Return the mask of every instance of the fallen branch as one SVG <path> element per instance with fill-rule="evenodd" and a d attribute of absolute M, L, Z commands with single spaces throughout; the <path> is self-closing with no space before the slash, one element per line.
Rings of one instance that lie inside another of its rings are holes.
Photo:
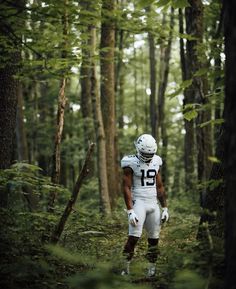
<path fill-rule="evenodd" d="M 85 160 L 82 168 L 75 184 L 74 187 L 71 197 L 68 202 L 63 214 L 56 228 L 51 237 L 51 243 L 56 244 L 59 240 L 60 237 L 64 229 L 65 225 L 66 222 L 76 202 L 81 186 L 84 179 L 88 174 L 89 172 L 88 166 L 91 155 L 95 145 L 94 143 L 91 143 L 87 152 Z"/>

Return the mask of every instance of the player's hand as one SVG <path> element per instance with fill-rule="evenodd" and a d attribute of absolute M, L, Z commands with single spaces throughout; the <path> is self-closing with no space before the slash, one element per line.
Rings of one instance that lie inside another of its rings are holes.
<path fill-rule="evenodd" d="M 162 223 L 167 222 L 169 220 L 169 216 L 168 209 L 169 208 L 166 207 L 162 208 L 162 212 L 161 219 Z"/>
<path fill-rule="evenodd" d="M 127 211 L 129 222 L 132 226 L 137 226 L 138 220 L 138 218 L 133 209 L 129 209 L 131 210 L 127 210 Z"/>

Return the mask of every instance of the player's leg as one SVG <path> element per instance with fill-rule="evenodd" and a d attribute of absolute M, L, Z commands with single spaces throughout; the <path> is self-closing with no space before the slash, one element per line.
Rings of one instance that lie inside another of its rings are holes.
<path fill-rule="evenodd" d="M 133 208 L 135 212 L 135 213 L 138 217 L 138 221 L 137 226 L 133 226 L 129 223 L 129 234 L 128 239 L 124 247 L 123 253 L 126 259 L 126 267 L 123 271 L 122 269 L 122 275 L 129 274 L 129 267 L 131 259 L 133 258 L 135 247 L 138 241 L 141 236 L 144 222 L 145 220 L 146 214 L 145 207 L 143 202 L 138 200 L 134 202 L 134 204 Z"/>
<path fill-rule="evenodd" d="M 160 228 L 160 209 L 158 205 L 147 215 L 147 217 L 145 223 L 145 229 L 147 230 L 148 236 L 148 248 L 146 256 L 149 262 L 147 275 L 150 277 L 154 276 L 156 272 L 156 263 L 158 256 L 158 247 Z"/>

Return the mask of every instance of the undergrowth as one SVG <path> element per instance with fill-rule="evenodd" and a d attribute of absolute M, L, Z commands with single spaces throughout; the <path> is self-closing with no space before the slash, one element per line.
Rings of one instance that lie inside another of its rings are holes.
<path fill-rule="evenodd" d="M 16 185 L 11 189 L 9 201 L 14 198 L 14 204 L 5 209 L 1 209 L 0 218 L 1 232 L 0 236 L 1 250 L 1 266 L 0 287 L 6 289 L 34 289 L 50 289 L 54 288 L 103 289 L 109 288 L 120 289 L 144 288 L 169 289 L 205 289 L 210 275 L 202 273 L 204 262 L 199 251 L 199 245 L 196 237 L 199 224 L 199 207 L 185 198 L 169 200 L 170 219 L 168 223 L 163 225 L 160 238 L 159 249 L 160 253 L 157 263 L 158 272 L 155 278 L 146 278 L 146 272 L 147 262 L 145 258 L 147 247 L 147 239 L 145 231 L 137 246 L 131 266 L 131 274 L 126 277 L 119 276 L 124 262 L 122 252 L 127 236 L 127 217 L 124 211 L 124 203 L 122 197 L 118 199 L 117 208 L 111 216 L 105 217 L 99 213 L 98 198 L 95 181 L 91 179 L 92 189 L 89 184 L 90 180 L 86 181 L 75 209 L 70 216 L 59 242 L 55 247 L 48 240 L 63 211 L 70 193 L 60 186 L 61 195 L 56 207 L 54 214 L 47 213 L 45 209 L 48 192 L 52 185 L 46 177 L 40 175 L 38 171 L 27 167 L 22 175 L 19 168 L 14 173 L 14 169 L 0 174 L 1 188 L 4 192 L 9 183 Z M 36 211 L 29 211 L 22 205 L 25 201 L 22 195 L 22 187 L 25 181 L 39 198 L 39 205 Z M 17 181 L 21 178 L 21 187 Z"/>

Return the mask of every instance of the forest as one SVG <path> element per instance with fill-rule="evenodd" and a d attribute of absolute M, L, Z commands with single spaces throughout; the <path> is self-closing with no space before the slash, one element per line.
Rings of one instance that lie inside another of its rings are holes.
<path fill-rule="evenodd" d="M 190 289 L 236 289 L 236 98 L 236 2 L 231 0 L 16 0 L 0 0 L 0 247 L 0 288 L 5 289 L 72 289 Z M 164 160 L 160 172 L 165 189 L 170 218 L 161 227 L 156 277 L 146 277 L 147 236 L 144 231 L 136 249 L 131 265 L 131 274 L 121 277 L 120 270 L 124 261 L 123 250 L 127 235 L 127 216 L 123 193 L 123 173 L 120 162 L 123 156 L 136 154 L 134 141 L 143 133 L 151 134 L 157 141 L 157 154 Z"/>

